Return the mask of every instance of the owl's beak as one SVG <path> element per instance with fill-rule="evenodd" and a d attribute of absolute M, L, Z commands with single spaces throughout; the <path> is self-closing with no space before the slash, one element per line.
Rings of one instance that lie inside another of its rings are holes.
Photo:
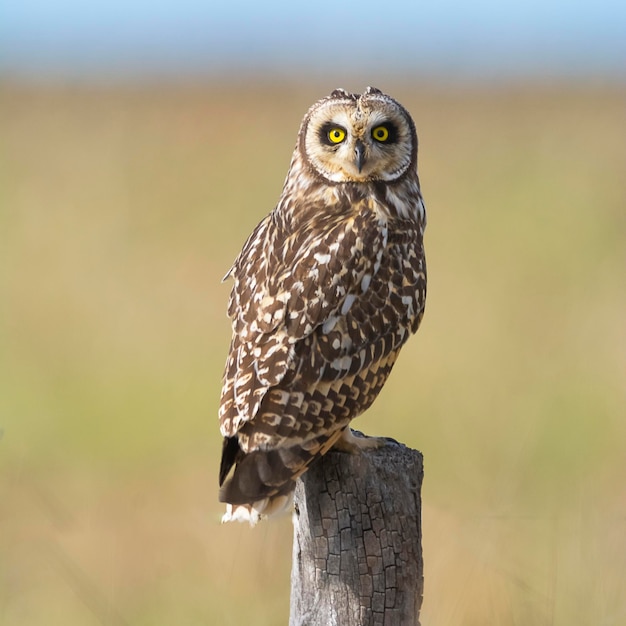
<path fill-rule="evenodd" d="M 360 174 L 364 165 L 366 160 L 365 153 L 365 146 L 363 142 L 359 138 L 355 143 L 355 163 Z"/>

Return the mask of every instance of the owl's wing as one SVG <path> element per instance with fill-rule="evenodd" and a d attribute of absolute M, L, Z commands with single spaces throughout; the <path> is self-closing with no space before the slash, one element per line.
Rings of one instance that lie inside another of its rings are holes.
<path fill-rule="evenodd" d="M 368 286 L 372 276 L 378 271 L 387 236 L 386 230 L 371 211 L 355 211 L 348 218 L 344 215 L 322 215 L 292 231 L 283 228 L 272 213 L 263 220 L 248 239 L 229 274 L 235 281 L 229 303 L 229 314 L 233 321 L 233 337 L 225 372 L 220 411 L 221 430 L 224 436 L 232 437 L 244 423 L 254 418 L 269 388 L 306 370 L 308 378 L 319 377 L 326 362 L 323 349 L 304 352 L 298 349 L 299 344 L 322 325 L 327 332 L 321 333 L 332 341 L 332 330 L 339 319 L 347 314 L 355 300 Z"/>

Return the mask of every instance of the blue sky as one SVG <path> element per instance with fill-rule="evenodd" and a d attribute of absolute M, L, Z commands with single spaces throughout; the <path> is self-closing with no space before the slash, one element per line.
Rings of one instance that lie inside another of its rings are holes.
<path fill-rule="evenodd" d="M 583 2 L 579 0 L 476 0 L 472 2 L 445 0 L 428 2 L 385 0 L 290 2 L 281 1 L 209 0 L 114 0 L 90 2 L 86 0 L 9 0 L 0 11 L 0 71 L 11 74 L 68 76 L 129 75 L 222 75 L 267 73 L 280 75 L 298 72 L 328 74 L 380 72 L 458 77 L 577 76 L 626 76 L 626 1 Z"/>

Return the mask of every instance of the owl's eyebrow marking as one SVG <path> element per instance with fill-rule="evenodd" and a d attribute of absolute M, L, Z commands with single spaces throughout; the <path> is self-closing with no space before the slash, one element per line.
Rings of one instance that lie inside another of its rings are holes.
<path fill-rule="evenodd" d="M 326 122 L 320 127 L 319 132 L 319 138 L 322 143 L 329 146 L 335 147 L 338 145 L 331 142 L 329 138 L 329 132 L 332 130 L 337 128 L 343 130 L 346 134 L 348 133 L 347 129 L 343 126 L 339 124 L 331 122 Z"/>

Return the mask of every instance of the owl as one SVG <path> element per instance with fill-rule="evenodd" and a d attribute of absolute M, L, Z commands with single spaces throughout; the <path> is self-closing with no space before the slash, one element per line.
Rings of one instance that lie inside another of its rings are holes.
<path fill-rule="evenodd" d="M 426 217 L 417 170 L 417 135 L 412 117 L 396 100 L 370 86 L 360 95 L 338 89 L 312 106 L 303 119 L 282 193 L 274 210 L 255 227 L 225 278 L 234 279 L 228 307 L 233 333 L 225 368 L 219 413 L 223 446 L 219 478 L 219 499 L 227 505 L 223 519 L 255 522 L 290 506 L 296 479 L 333 446 L 349 450 L 384 444 L 384 439 L 355 437 L 348 424 L 372 404 L 385 383 L 402 347 L 421 322 L 426 298 L 426 269 L 423 242 Z"/>

